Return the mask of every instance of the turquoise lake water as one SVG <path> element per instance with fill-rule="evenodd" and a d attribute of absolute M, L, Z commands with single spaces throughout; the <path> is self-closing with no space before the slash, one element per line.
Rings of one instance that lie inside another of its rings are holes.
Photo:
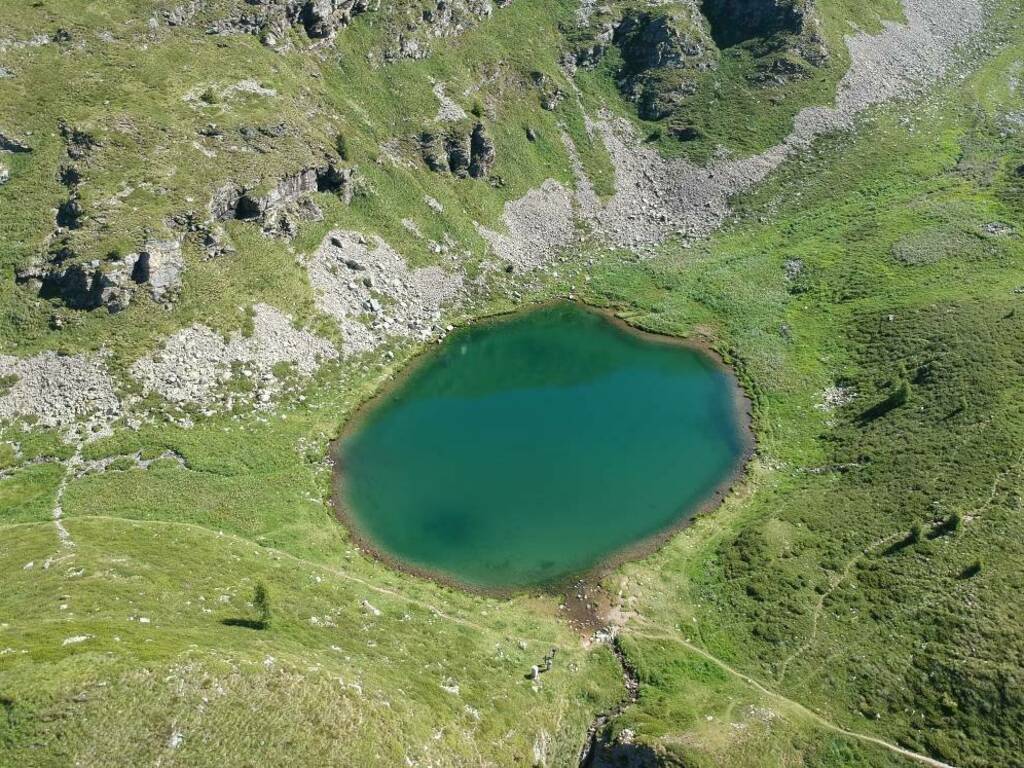
<path fill-rule="evenodd" d="M 734 471 L 746 448 L 732 377 L 701 351 L 630 332 L 602 316 L 571 304 L 560 304 L 456 331 L 392 390 L 377 400 L 338 445 L 340 499 L 356 528 L 375 548 L 407 565 L 474 586 L 493 589 L 528 587 L 553 582 L 592 568 L 605 559 L 676 524 L 695 512 Z"/>

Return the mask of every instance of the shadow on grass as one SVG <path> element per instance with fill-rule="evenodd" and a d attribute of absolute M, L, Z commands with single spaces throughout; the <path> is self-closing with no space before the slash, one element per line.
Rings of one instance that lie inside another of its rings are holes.
<path fill-rule="evenodd" d="M 961 571 L 957 578 L 961 580 L 968 580 L 973 578 L 982 572 L 982 563 L 979 561 L 968 566 Z"/>
<path fill-rule="evenodd" d="M 881 553 L 885 556 L 891 556 L 907 548 L 916 544 L 920 541 L 920 535 L 915 535 L 914 533 L 910 533 L 902 539 L 892 544 Z"/>
<path fill-rule="evenodd" d="M 267 623 L 262 621 L 242 618 L 228 618 L 220 620 L 222 624 L 227 626 L 240 627 L 255 630 L 263 630 L 267 628 Z"/>
<path fill-rule="evenodd" d="M 858 418 L 859 423 L 863 426 L 889 413 L 899 407 L 906 404 L 910 400 L 911 388 L 909 383 L 904 380 L 899 383 L 894 392 L 884 399 L 861 413 Z"/>

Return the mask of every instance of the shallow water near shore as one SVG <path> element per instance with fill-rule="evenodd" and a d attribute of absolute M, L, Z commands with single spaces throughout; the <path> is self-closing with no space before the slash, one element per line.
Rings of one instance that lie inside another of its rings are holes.
<path fill-rule="evenodd" d="M 392 388 L 370 404 L 338 443 L 338 491 L 343 513 L 365 544 L 396 564 L 476 588 L 506 590 L 553 583 L 584 572 L 686 521 L 734 475 L 748 447 L 736 382 L 728 371 L 700 349 L 629 330 L 601 315 L 566 302 L 456 331 Z"/>

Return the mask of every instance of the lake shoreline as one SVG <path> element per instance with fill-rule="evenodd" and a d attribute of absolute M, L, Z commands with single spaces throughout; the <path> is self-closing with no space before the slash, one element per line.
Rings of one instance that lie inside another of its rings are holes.
<path fill-rule="evenodd" d="M 603 624 L 597 607 L 591 603 L 592 592 L 600 592 L 600 582 L 623 563 L 641 559 L 659 550 L 674 536 L 694 523 L 696 519 L 718 508 L 747 474 L 749 464 L 756 452 L 752 403 L 734 370 L 707 339 L 678 337 L 643 329 L 618 316 L 613 308 L 593 306 L 577 300 L 554 299 L 509 311 L 492 314 L 464 324 L 461 328 L 501 322 L 511 315 L 524 315 L 562 304 L 571 304 L 607 320 L 618 330 L 654 343 L 676 346 L 698 351 L 727 379 L 741 447 L 734 469 L 699 502 L 672 524 L 603 557 L 591 567 L 555 579 L 526 586 L 492 587 L 466 582 L 454 575 L 440 570 L 418 566 L 389 553 L 374 543 L 362 529 L 355 515 L 348 507 L 342 490 L 345 470 L 340 454 L 341 442 L 364 424 L 366 418 L 417 371 L 432 360 L 442 345 L 427 346 L 412 357 L 399 373 L 387 381 L 370 397 L 358 405 L 328 448 L 333 462 L 331 499 L 336 519 L 345 527 L 360 552 L 397 571 L 471 594 L 505 600 L 523 596 L 565 596 L 564 617 L 573 627 L 589 632 Z"/>

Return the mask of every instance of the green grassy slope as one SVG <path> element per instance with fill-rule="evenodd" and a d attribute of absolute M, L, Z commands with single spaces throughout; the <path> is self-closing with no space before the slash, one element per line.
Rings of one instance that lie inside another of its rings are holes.
<path fill-rule="evenodd" d="M 0 558 L 5 575 L 3 645 L 15 648 L 4 659 L 0 747 L 5 765 L 134 765 L 157 762 L 165 765 L 400 764 L 406 757 L 443 766 L 483 761 L 497 765 L 523 765 L 537 738 L 547 738 L 554 761 L 570 762 L 593 709 L 607 704 L 618 672 L 610 653 L 584 653 L 569 630 L 512 605 L 488 605 L 472 599 L 434 594 L 451 613 L 442 613 L 411 590 L 391 591 L 345 570 L 322 567 L 232 536 L 180 523 L 139 524 L 97 517 L 67 525 L 76 547 L 60 551 L 52 527 L 29 525 L 6 527 Z M 248 603 L 257 580 L 268 585 L 274 613 L 270 629 L 259 630 L 222 623 L 254 616 Z M 559 648 L 558 663 L 536 691 L 524 674 L 554 646 Z M 534 728 L 543 722 L 544 737 Z"/>
<path fill-rule="evenodd" d="M 638 321 L 665 330 L 707 327 L 739 361 L 756 397 L 760 455 L 744 488 L 723 507 L 646 563 L 626 566 L 610 583 L 624 582 L 639 618 L 633 655 L 668 652 L 643 636 L 652 626 L 693 643 L 847 728 L 870 732 L 960 766 L 1018 765 L 1024 701 L 1018 694 L 1024 636 L 1013 616 L 1021 562 L 1020 472 L 1024 445 L 1024 418 L 1018 398 L 1023 370 L 1020 288 L 1024 281 L 1019 167 L 1024 146 L 1020 134 L 1005 132 L 1006 119 L 1024 106 L 1021 92 L 1008 87 L 1022 48 L 1018 37 L 962 85 L 931 97 L 909 121 L 896 109 L 883 115 L 852 144 L 837 140 L 744 203 L 745 222 L 713 239 L 696 257 L 670 249 L 644 273 L 609 271 L 607 295 L 640 297 Z M 620 726 L 652 730 L 673 745 L 672 734 L 707 729 L 693 714 L 681 717 L 675 701 L 694 676 L 686 670 L 654 679 L 657 695 L 623 717 Z M 830 413 L 818 408 L 824 388 L 837 383 L 856 392 L 856 399 Z M 906 380 L 910 385 L 910 401 L 887 412 L 878 408 Z M 688 764 L 702 765 L 703 745 L 679 747 Z M 803 274 L 787 281 L 785 261 L 802 260 Z M 670 655 L 682 666 L 693 655 L 682 646 Z M 999 222 L 1015 232 L 993 235 L 988 225 Z M 770 207 L 772 221 L 758 221 Z"/>

